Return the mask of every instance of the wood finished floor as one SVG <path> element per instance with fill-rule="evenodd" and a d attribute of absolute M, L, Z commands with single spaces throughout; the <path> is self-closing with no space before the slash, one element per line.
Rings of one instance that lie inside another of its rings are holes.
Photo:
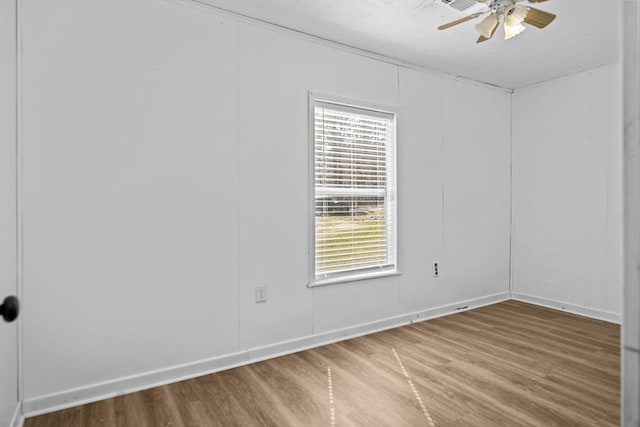
<path fill-rule="evenodd" d="M 27 419 L 25 427 L 60 426 L 423 426 L 486 426 L 619 425 L 619 326 L 514 301 L 502 303 L 395 329 L 177 383 Z"/>

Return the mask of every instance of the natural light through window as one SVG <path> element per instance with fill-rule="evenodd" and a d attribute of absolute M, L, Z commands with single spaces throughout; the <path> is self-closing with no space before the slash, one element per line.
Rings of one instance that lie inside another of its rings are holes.
<path fill-rule="evenodd" d="M 320 101 L 314 101 L 314 150 L 315 188 L 314 211 L 315 249 L 315 282 L 370 274 L 394 272 L 396 267 L 395 174 L 394 168 L 395 134 L 395 115 L 390 113 Z"/>

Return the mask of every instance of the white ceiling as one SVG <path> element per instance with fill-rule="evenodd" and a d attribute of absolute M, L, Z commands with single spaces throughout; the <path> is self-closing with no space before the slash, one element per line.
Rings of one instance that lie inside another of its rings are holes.
<path fill-rule="evenodd" d="M 444 31 L 437 31 L 436 26 L 460 18 L 466 14 L 441 4 L 439 0 L 198 0 L 204 3 L 340 43 L 434 70 L 456 75 L 508 88 L 515 88 L 616 62 L 618 57 L 619 0 L 551 0 L 534 6 L 559 15 L 545 30 L 531 27 L 515 38 L 505 42 L 501 28 L 489 42 L 475 44 L 478 35 L 473 27 L 479 20 L 467 22 Z"/>

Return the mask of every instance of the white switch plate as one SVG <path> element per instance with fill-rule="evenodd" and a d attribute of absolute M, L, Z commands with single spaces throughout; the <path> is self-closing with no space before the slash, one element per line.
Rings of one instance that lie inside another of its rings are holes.
<path fill-rule="evenodd" d="M 255 289 L 255 302 L 258 303 L 266 303 L 267 301 L 267 285 L 257 285 Z"/>

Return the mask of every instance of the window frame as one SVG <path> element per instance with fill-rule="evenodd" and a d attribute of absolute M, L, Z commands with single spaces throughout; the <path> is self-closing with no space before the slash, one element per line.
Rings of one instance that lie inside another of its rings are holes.
<path fill-rule="evenodd" d="M 365 280 L 400 275 L 399 264 L 398 239 L 398 201 L 397 160 L 398 147 L 397 142 L 397 132 L 398 108 L 330 95 L 315 93 L 309 90 L 308 95 L 308 157 L 309 167 L 308 171 L 309 191 L 308 200 L 309 204 L 308 233 L 309 246 L 308 250 L 309 260 L 307 287 L 311 288 L 321 286 Z M 316 277 L 315 252 L 316 243 L 315 238 L 315 197 L 316 193 L 315 186 L 315 108 L 317 103 L 335 105 L 338 110 L 354 112 L 370 112 L 373 116 L 378 115 L 391 116 L 392 157 L 390 161 L 392 182 L 391 197 L 393 202 L 390 208 L 393 216 L 393 232 L 392 241 L 395 258 L 394 264 L 386 268 L 369 267 L 360 272 L 356 269 L 349 270 L 331 277 L 319 279 Z"/>

